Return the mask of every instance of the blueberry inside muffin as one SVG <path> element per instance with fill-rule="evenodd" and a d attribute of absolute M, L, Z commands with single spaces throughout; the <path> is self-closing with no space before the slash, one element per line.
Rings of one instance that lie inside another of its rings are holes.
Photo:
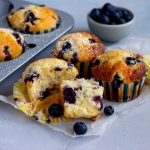
<path fill-rule="evenodd" d="M 26 47 L 26 43 L 23 36 L 17 32 L 12 31 L 12 30 L 0 28 L 0 62 L 5 61 L 6 61 L 17 58 L 19 56 L 24 52 Z"/>
<path fill-rule="evenodd" d="M 36 33 L 45 33 L 49 31 L 53 31 L 54 29 L 58 28 L 58 27 L 60 23 L 60 19 L 56 12 L 52 9 L 46 6 L 34 5 L 27 5 L 29 6 L 24 6 L 19 8 L 19 9 L 12 12 L 11 12 L 7 18 L 9 24 L 12 28 L 20 31 L 24 33 L 31 33 L 29 34 Z"/>
<path fill-rule="evenodd" d="M 100 113 L 100 111 L 102 108 L 103 89 L 103 87 L 98 85 L 100 84 L 99 83 L 93 80 L 77 79 L 73 81 L 65 80 L 63 81 L 60 88 L 61 88 L 61 92 L 62 98 L 64 105 L 64 116 L 68 118 L 90 118 L 94 120 L 99 117 Z"/>

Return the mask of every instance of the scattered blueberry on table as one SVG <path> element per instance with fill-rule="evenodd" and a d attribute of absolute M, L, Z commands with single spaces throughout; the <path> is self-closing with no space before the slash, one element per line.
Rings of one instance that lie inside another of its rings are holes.
<path fill-rule="evenodd" d="M 85 123 L 81 122 L 76 122 L 73 127 L 74 131 L 77 135 L 84 135 L 87 131 L 87 127 Z"/>
<path fill-rule="evenodd" d="M 109 116 L 113 114 L 114 112 L 114 108 L 112 106 L 108 106 L 104 108 L 104 111 L 105 115 Z"/>
<path fill-rule="evenodd" d="M 133 14 L 129 11 L 128 10 L 117 7 L 109 3 L 107 3 L 101 8 L 96 8 L 92 9 L 92 11 L 90 13 L 90 17 L 95 21 L 103 24 L 114 25 L 123 24 L 128 22 L 132 20 L 133 18 Z"/>

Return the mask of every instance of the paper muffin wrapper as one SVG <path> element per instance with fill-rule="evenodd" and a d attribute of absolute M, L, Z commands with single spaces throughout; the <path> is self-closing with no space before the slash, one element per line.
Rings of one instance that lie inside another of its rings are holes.
<path fill-rule="evenodd" d="M 78 62 L 74 64 L 74 65 L 77 69 L 79 72 L 78 78 L 83 78 L 88 79 L 92 78 L 92 71 L 91 67 L 92 63 L 90 62 Z"/>
<path fill-rule="evenodd" d="M 116 81 L 115 83 L 113 82 L 110 82 L 112 83 L 108 82 L 95 79 L 98 81 L 99 81 L 100 85 L 103 85 L 104 87 L 104 99 L 114 102 L 127 102 L 132 100 L 136 98 L 141 94 L 143 87 L 146 77 L 146 75 L 142 78 L 141 78 L 139 82 L 134 82 L 126 84 L 121 84 L 118 88 L 118 84 Z"/>

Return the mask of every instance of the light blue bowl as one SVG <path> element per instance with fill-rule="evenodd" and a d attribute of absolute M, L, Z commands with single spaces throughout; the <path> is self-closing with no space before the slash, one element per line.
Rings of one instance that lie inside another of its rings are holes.
<path fill-rule="evenodd" d="M 93 20 L 89 15 L 90 14 L 89 12 L 87 16 L 88 22 L 88 23 L 90 30 L 102 40 L 105 41 L 112 42 L 116 42 L 125 37 L 131 32 L 133 25 L 135 21 L 135 19 L 134 15 L 133 15 L 133 19 L 130 21 L 124 24 L 114 25 L 110 25 L 99 23 Z M 132 13 L 133 14 L 129 9 L 125 9 L 126 10 Z M 120 7 L 118 8 L 124 9 Z"/>

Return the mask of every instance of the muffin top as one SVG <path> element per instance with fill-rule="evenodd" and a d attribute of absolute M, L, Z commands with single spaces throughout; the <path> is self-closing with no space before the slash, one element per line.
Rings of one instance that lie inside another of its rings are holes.
<path fill-rule="evenodd" d="M 140 54 L 134 53 L 130 51 L 126 50 L 111 50 L 97 57 L 97 58 L 93 64 L 92 67 L 92 72 L 95 77 L 100 80 L 110 82 L 117 79 L 117 80 L 122 81 L 125 83 L 129 83 L 138 81 L 146 74 L 147 70 L 144 61 L 143 63 L 143 58 Z"/>
<path fill-rule="evenodd" d="M 94 35 L 87 32 L 76 32 L 78 33 L 74 33 L 68 34 L 60 38 L 56 43 L 55 49 L 52 52 L 53 55 L 59 58 L 73 62 L 88 62 L 93 61 L 96 57 L 104 52 L 104 46 L 98 38 Z"/>
<path fill-rule="evenodd" d="M 5 61 L 7 61 L 15 58 L 22 54 L 23 51 L 24 53 L 25 47 L 25 42 L 23 36 L 17 32 L 12 31 L 12 30 L 0 28 L 0 62 Z"/>
<path fill-rule="evenodd" d="M 22 7 L 17 10 L 12 12 L 8 17 L 8 22 L 11 27 L 17 30 L 21 31 L 25 33 L 37 33 L 44 32 L 48 31 L 53 30 L 58 27 L 59 19 L 59 18 L 56 12 L 50 8 L 45 6 L 31 5 L 27 5 L 29 6 Z"/>

